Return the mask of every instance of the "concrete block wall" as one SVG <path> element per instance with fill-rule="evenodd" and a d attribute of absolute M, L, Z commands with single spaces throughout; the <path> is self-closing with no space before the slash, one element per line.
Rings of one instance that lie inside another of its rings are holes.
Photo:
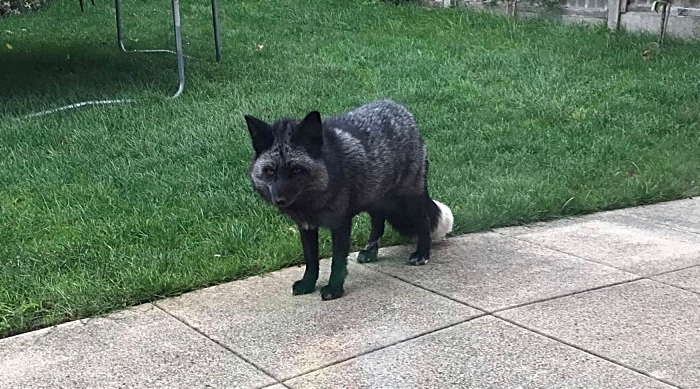
<path fill-rule="evenodd" d="M 530 17 L 534 16 L 557 17 L 568 23 L 595 24 L 607 24 L 613 30 L 620 28 L 632 31 L 645 31 L 656 33 L 660 31 L 661 14 L 652 11 L 651 7 L 654 0 L 561 0 L 558 6 L 554 8 L 538 5 L 536 0 L 518 0 L 518 17 Z M 671 0 L 671 11 L 669 20 L 667 24 L 667 35 L 690 39 L 700 39 L 700 0 Z M 506 4 L 504 0 L 423 0 L 424 4 L 434 6 L 466 6 L 480 9 L 484 9 L 499 13 L 505 13 Z M 609 4 L 614 4 L 615 8 L 619 8 L 621 12 L 609 11 Z"/>
<path fill-rule="evenodd" d="M 607 10 L 607 0 L 566 0 L 561 3 L 562 7 L 572 8 L 595 9 Z"/>

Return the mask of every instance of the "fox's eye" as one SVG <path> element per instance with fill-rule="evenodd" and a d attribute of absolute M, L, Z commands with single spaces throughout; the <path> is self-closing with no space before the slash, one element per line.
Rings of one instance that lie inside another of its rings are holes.
<path fill-rule="evenodd" d="M 265 175 L 269 176 L 273 176 L 275 174 L 275 170 L 271 167 L 266 167 L 263 171 Z"/>
<path fill-rule="evenodd" d="M 293 167 L 291 171 L 293 175 L 297 175 L 302 173 L 303 169 L 299 167 Z"/>

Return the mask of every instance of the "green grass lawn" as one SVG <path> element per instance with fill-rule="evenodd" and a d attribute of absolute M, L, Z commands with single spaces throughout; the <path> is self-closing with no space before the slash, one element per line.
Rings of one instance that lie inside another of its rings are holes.
<path fill-rule="evenodd" d="M 431 155 L 430 189 L 434 197 L 454 208 L 457 233 L 698 195 L 700 188 L 700 43 L 669 41 L 648 60 L 640 55 L 656 37 L 561 26 L 547 21 L 519 22 L 464 10 L 426 9 L 362 0 L 245 0 L 220 3 L 224 60 L 214 62 L 209 1 L 183 2 L 183 30 L 187 60 L 187 89 L 178 100 L 161 99 L 175 91 L 175 56 L 122 53 L 116 49 L 113 2 L 99 0 L 82 15 L 76 0 L 57 0 L 39 13 L 0 20 L 0 337 L 301 263 L 301 248 L 292 225 L 254 195 L 247 174 L 252 151 L 243 115 L 249 113 L 268 120 L 281 115 L 302 115 L 317 108 L 324 115 L 335 114 L 376 98 L 392 98 L 407 105 L 415 114 Z M 143 0 L 123 2 L 127 45 L 133 48 L 171 48 L 171 25 L 168 1 Z M 100 98 L 139 98 L 136 104 L 84 108 L 32 119 L 16 119 L 31 112 L 73 102 Z M 369 234 L 367 216 L 358 217 L 352 240 L 357 249 Z M 329 234 L 323 233 L 323 255 L 329 255 Z M 392 232 L 384 244 L 401 242 Z"/>

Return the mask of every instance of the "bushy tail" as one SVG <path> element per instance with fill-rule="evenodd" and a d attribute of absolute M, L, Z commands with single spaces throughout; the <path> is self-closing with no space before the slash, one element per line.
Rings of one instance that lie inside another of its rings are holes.
<path fill-rule="evenodd" d="M 420 214 L 427 215 L 430 222 L 431 234 L 431 240 L 436 241 L 442 240 L 452 230 L 453 224 L 453 215 L 449 207 L 437 201 L 426 198 L 426 201 L 422 207 L 423 211 L 412 209 L 402 202 L 393 211 L 386 214 L 387 220 L 397 232 L 405 236 L 415 236 L 419 233 L 416 218 L 421 218 Z"/>
<path fill-rule="evenodd" d="M 431 222 L 431 240 L 436 241 L 444 239 L 448 233 L 452 231 L 454 218 L 450 208 L 444 204 L 437 201 L 433 200 L 438 212 L 430 216 Z"/>

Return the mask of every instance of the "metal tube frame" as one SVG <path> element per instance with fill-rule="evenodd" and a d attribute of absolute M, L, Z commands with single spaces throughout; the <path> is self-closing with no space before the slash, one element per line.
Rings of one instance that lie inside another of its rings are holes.
<path fill-rule="evenodd" d="M 119 49 L 125 52 L 129 51 L 151 53 L 167 52 L 176 54 L 177 60 L 178 88 L 175 93 L 171 98 L 177 98 L 184 90 L 185 84 L 184 61 L 184 57 L 182 45 L 181 22 L 179 0 L 172 0 L 172 7 L 175 45 L 175 52 L 168 50 L 126 50 L 123 40 L 123 33 L 121 13 L 121 0 L 115 0 L 115 7 L 117 30 L 117 37 Z M 218 19 L 218 0 L 211 0 L 214 35 L 216 58 L 217 62 L 221 60 L 220 32 Z"/>
<path fill-rule="evenodd" d="M 669 2 L 665 2 L 662 7 L 661 12 L 661 20 L 659 40 L 659 45 L 660 47 L 663 43 L 669 19 L 670 19 L 671 4 Z"/>
<path fill-rule="evenodd" d="M 121 0 L 115 0 L 115 5 L 118 43 L 119 49 L 125 52 L 161 53 L 163 52 L 176 54 L 177 58 L 178 88 L 175 93 L 171 98 L 177 98 L 184 90 L 185 84 L 184 61 L 184 56 L 182 47 L 181 26 L 179 0 L 172 0 L 173 23 L 174 29 L 175 47 L 176 51 L 166 50 L 127 50 L 124 45 L 121 12 Z M 79 107 L 112 104 L 131 103 L 136 101 L 132 99 L 115 99 L 111 100 L 96 100 L 80 102 L 29 114 L 21 117 L 19 119 L 38 117 Z M 220 62 L 221 56 L 220 37 L 218 19 L 218 7 L 217 0 L 211 0 L 216 54 L 216 60 Z M 80 3 L 83 10 L 83 0 Z"/>
<path fill-rule="evenodd" d="M 215 46 L 216 56 L 216 60 L 219 61 L 221 60 L 221 53 L 220 36 L 219 23 L 218 0 L 211 0 L 214 35 Z"/>

